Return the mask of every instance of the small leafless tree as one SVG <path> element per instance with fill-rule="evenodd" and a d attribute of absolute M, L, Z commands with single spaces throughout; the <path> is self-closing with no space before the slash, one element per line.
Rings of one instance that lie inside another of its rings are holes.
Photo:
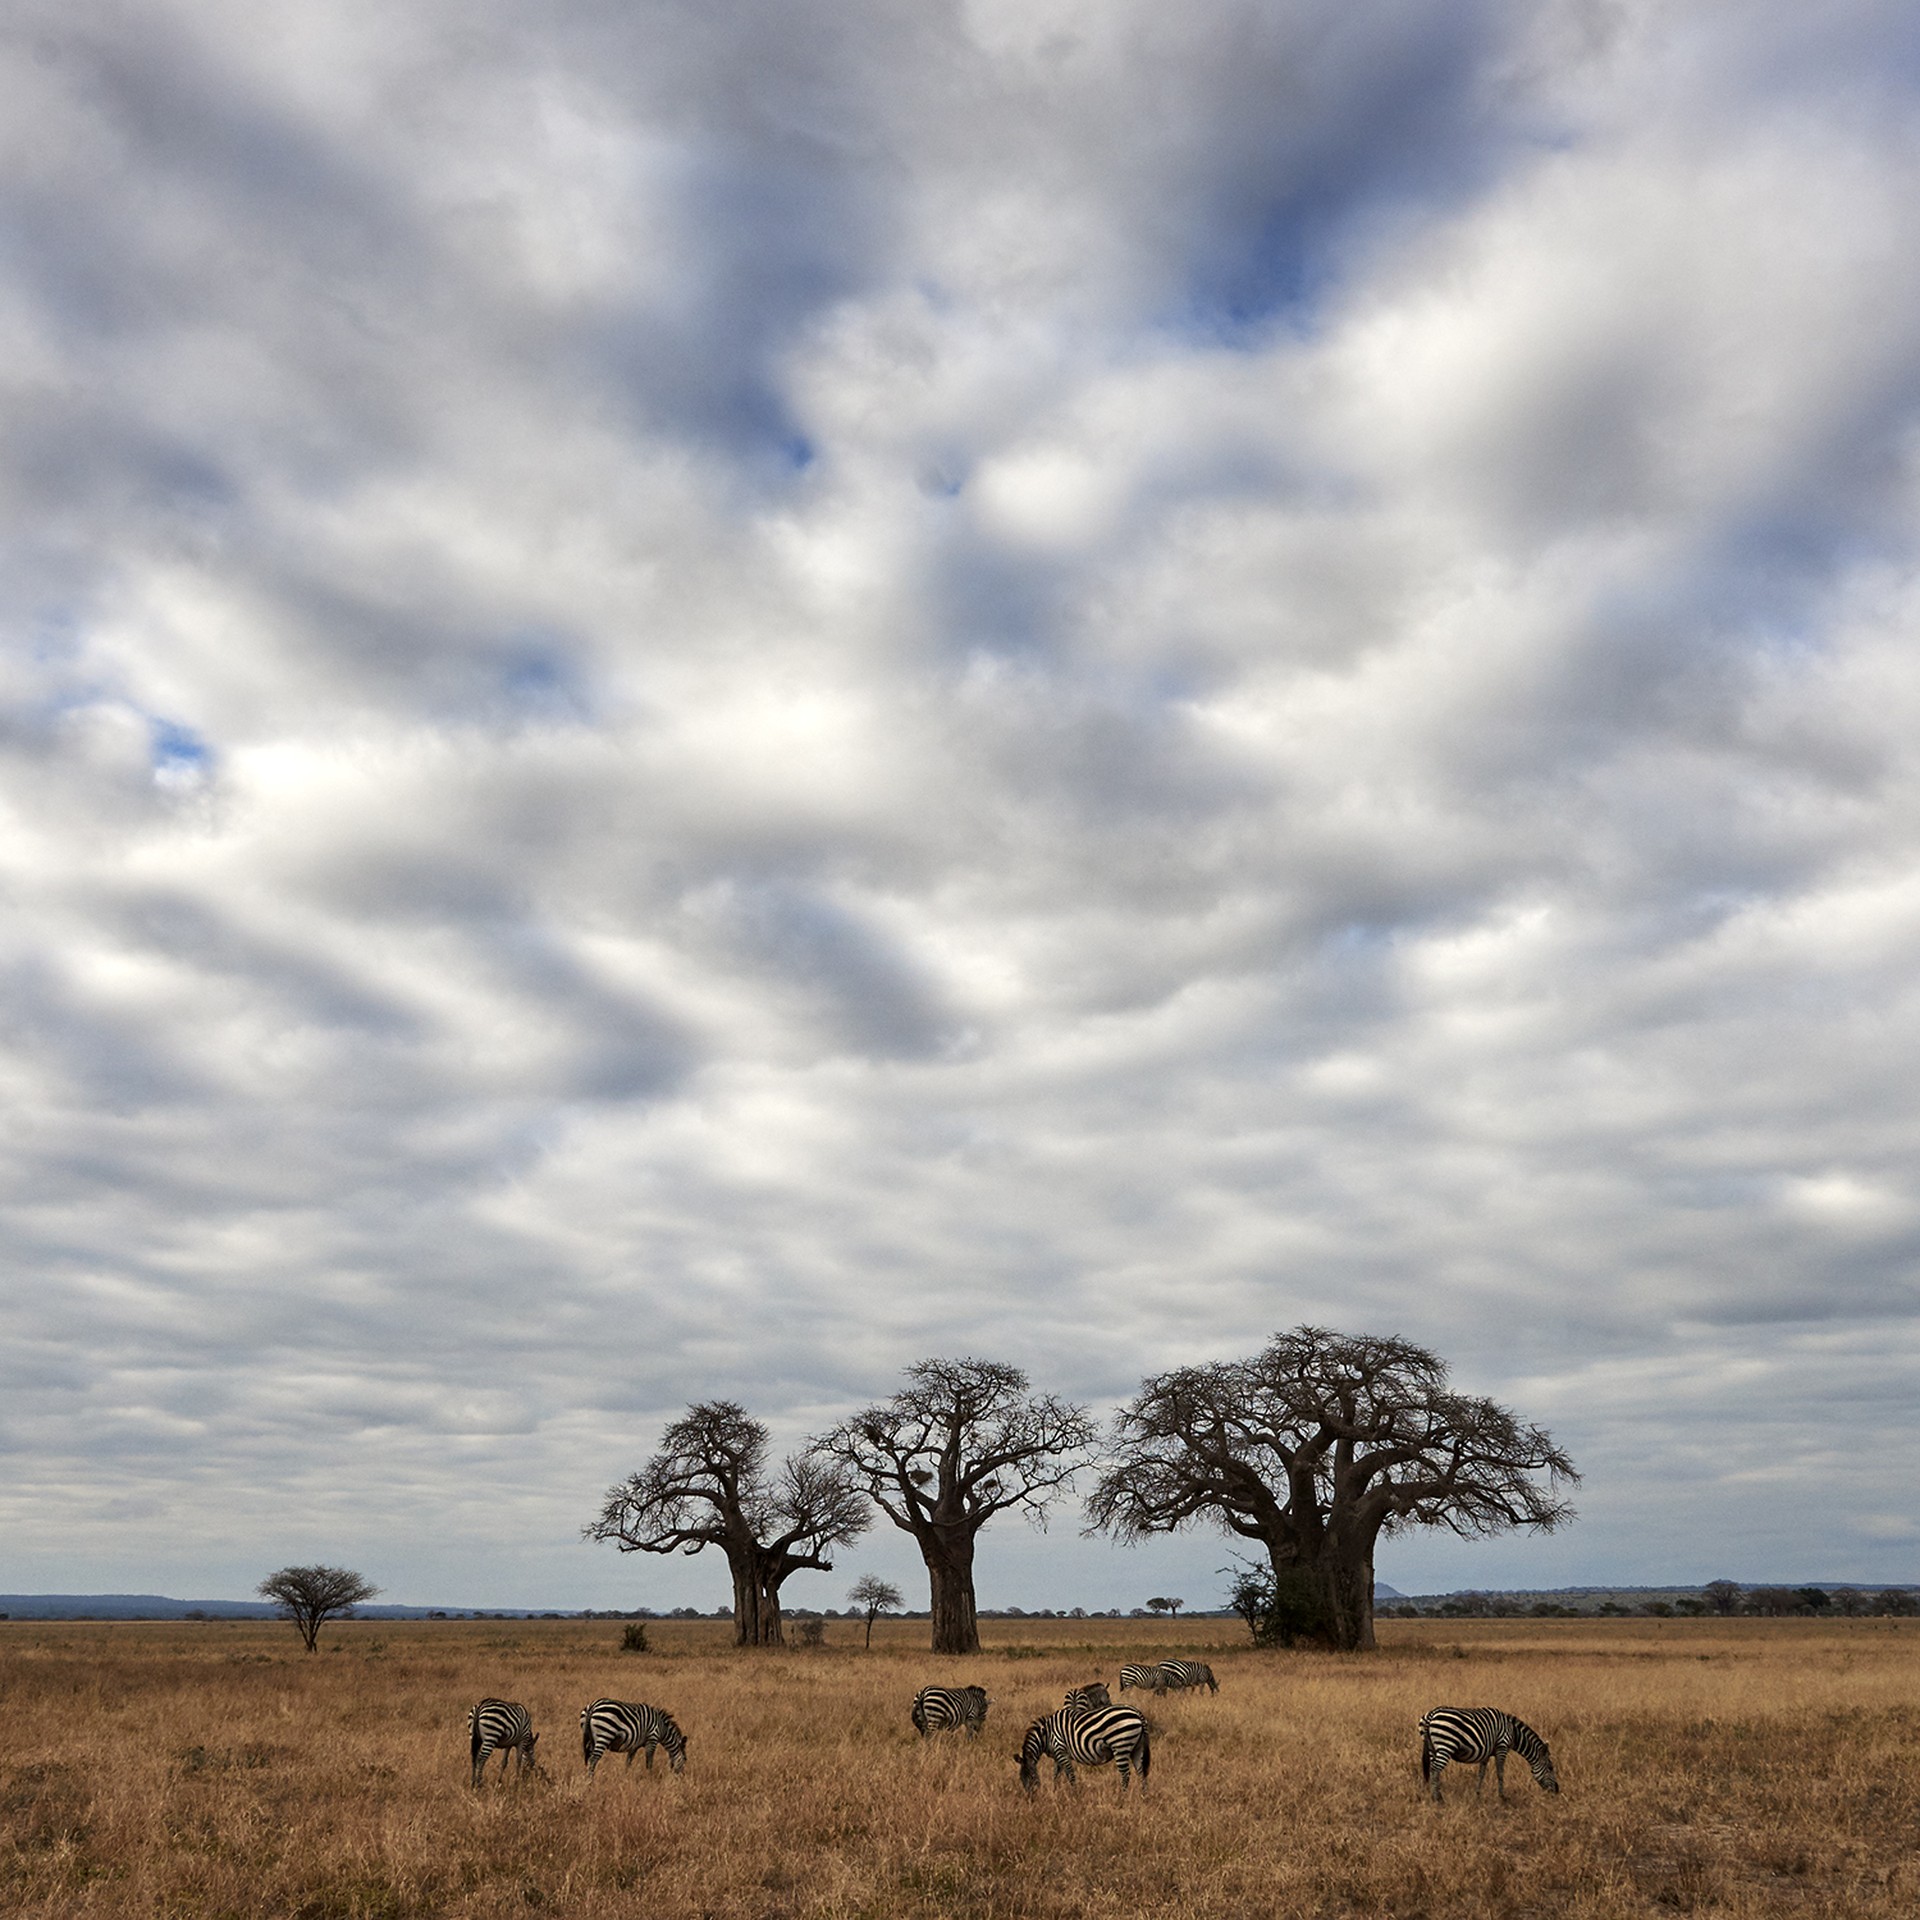
<path fill-rule="evenodd" d="M 315 1653 L 318 1633 L 329 1618 L 349 1614 L 354 1607 L 376 1597 L 381 1590 L 351 1570 L 320 1565 L 285 1567 L 261 1582 L 256 1592 L 279 1605 L 282 1617 L 291 1620 L 301 1633 L 308 1653 Z"/>
<path fill-rule="evenodd" d="M 1111 1451 L 1087 1507 L 1093 1526 L 1127 1540 L 1176 1530 L 1204 1518 L 1263 1546 L 1270 1564 L 1269 1590 L 1290 1613 L 1288 1634 L 1349 1650 L 1373 1646 L 1373 1551 L 1381 1533 L 1437 1525 L 1467 1537 L 1521 1527 L 1549 1531 L 1572 1515 L 1557 1486 L 1577 1479 L 1571 1461 L 1542 1428 L 1523 1424 L 1496 1403 L 1451 1392 L 1444 1364 L 1428 1350 L 1399 1339 L 1341 1335 L 1309 1325 L 1282 1335 L 1252 1359 L 1179 1369 L 1146 1381 L 1137 1399 L 1119 1414 Z"/>
<path fill-rule="evenodd" d="M 870 1649 L 872 1627 L 876 1616 L 881 1613 L 897 1611 L 904 1605 L 904 1597 L 896 1586 L 876 1575 L 861 1575 L 847 1595 L 849 1603 L 864 1610 L 866 1627 L 865 1644 Z"/>
<path fill-rule="evenodd" d="M 867 1503 L 845 1468 L 806 1451 L 789 1457 L 776 1472 L 769 1466 L 769 1431 L 735 1402 L 698 1403 L 665 1430 L 660 1451 L 641 1470 L 610 1490 L 599 1518 L 584 1529 L 586 1538 L 613 1542 L 623 1552 L 698 1554 L 710 1545 L 723 1550 L 733 1581 L 736 1645 L 782 1645 L 780 1589 L 790 1574 L 802 1569 L 831 1571 L 830 1549 L 854 1540 L 871 1523 Z"/>
<path fill-rule="evenodd" d="M 1050 1501 L 1078 1472 L 1097 1431 L 1085 1410 L 1050 1395 L 1034 1394 L 1020 1368 L 966 1357 L 922 1362 L 908 1369 L 907 1385 L 892 1398 L 851 1417 L 814 1443 L 819 1456 L 849 1470 L 887 1516 L 915 1539 L 930 1574 L 933 1652 L 960 1655 L 979 1650 L 973 1567 L 977 1534 L 994 1515 L 1016 1508 L 1042 1523 Z"/>

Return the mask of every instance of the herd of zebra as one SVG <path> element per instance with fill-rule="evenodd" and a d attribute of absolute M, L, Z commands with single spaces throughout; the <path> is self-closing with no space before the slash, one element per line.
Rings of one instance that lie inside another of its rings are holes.
<path fill-rule="evenodd" d="M 1023 1789 L 1037 1790 L 1041 1759 L 1052 1759 L 1055 1778 L 1077 1783 L 1077 1766 L 1116 1766 L 1124 1793 L 1137 1772 L 1144 1790 L 1151 1764 L 1150 1727 L 1137 1709 L 1114 1705 L 1105 1683 L 1094 1681 L 1067 1691 L 1061 1708 L 1030 1723 L 1016 1752 Z M 1420 1721 L 1421 1780 L 1435 1801 L 1441 1800 L 1441 1778 L 1450 1764 L 1477 1764 L 1477 1791 L 1483 1792 L 1487 1766 L 1494 1765 L 1499 1796 L 1504 1801 L 1504 1765 L 1509 1752 L 1520 1756 L 1544 1791 L 1560 1792 L 1548 1745 L 1532 1728 L 1512 1715 L 1493 1708 L 1436 1708 Z M 600 1698 L 581 1711 L 582 1755 L 590 1780 L 607 1753 L 625 1753 L 628 1768 L 641 1751 L 650 1770 L 657 1750 L 664 1750 L 675 1774 L 686 1767 L 687 1738 L 671 1714 L 655 1706 Z M 522 1774 L 535 1769 L 538 1735 L 523 1704 L 489 1696 L 468 1711 L 472 1785 L 481 1786 L 489 1759 L 499 1751 L 502 1777 L 516 1754 Z M 910 1720 L 921 1737 L 963 1728 L 970 1739 L 982 1732 L 991 1700 L 983 1686 L 921 1688 L 912 1705 Z M 1216 1694 L 1219 1682 L 1204 1662 L 1169 1660 L 1154 1666 L 1122 1665 L 1118 1687 L 1160 1694 L 1203 1687 Z"/>

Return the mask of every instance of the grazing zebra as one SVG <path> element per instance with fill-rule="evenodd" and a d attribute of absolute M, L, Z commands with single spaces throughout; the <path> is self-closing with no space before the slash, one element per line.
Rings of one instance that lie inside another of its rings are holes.
<path fill-rule="evenodd" d="M 1053 1760 L 1056 1781 L 1063 1772 L 1071 1783 L 1077 1784 L 1076 1765 L 1117 1764 L 1124 1793 L 1136 1768 L 1144 1789 L 1151 1764 L 1148 1727 L 1142 1715 L 1129 1707 L 1110 1707 L 1102 1710 L 1080 1711 L 1065 1709 L 1042 1716 L 1028 1728 L 1018 1753 L 1021 1786 L 1030 1793 L 1038 1788 L 1038 1767 L 1043 1754 Z"/>
<path fill-rule="evenodd" d="M 1151 1667 L 1138 1665 L 1123 1666 L 1120 1671 L 1120 1689 L 1143 1688 L 1157 1693 L 1203 1686 L 1217 1694 L 1218 1684 L 1209 1665 L 1201 1662 L 1170 1660 Z"/>
<path fill-rule="evenodd" d="M 1157 1671 L 1160 1676 L 1156 1691 L 1192 1689 L 1204 1686 L 1212 1693 L 1218 1693 L 1218 1683 L 1210 1666 L 1204 1662 L 1170 1660 L 1160 1663 Z"/>
<path fill-rule="evenodd" d="M 629 1770 L 636 1754 L 644 1749 L 647 1768 L 652 1768 L 656 1747 L 666 1750 L 671 1771 L 679 1774 L 686 1765 L 687 1738 L 668 1711 L 641 1703 L 628 1703 L 602 1697 L 581 1711 L 583 1757 L 591 1780 L 604 1753 L 624 1751 Z"/>
<path fill-rule="evenodd" d="M 1064 1705 L 1067 1710 L 1105 1709 L 1113 1705 L 1106 1684 L 1097 1681 L 1069 1690 L 1065 1696 Z"/>
<path fill-rule="evenodd" d="M 501 1776 L 505 1776 L 510 1758 L 517 1750 L 522 1774 L 536 1768 L 535 1749 L 539 1735 L 532 1731 L 529 1714 L 523 1705 L 488 1696 L 469 1709 L 470 1749 L 473 1786 L 481 1786 L 488 1761 L 495 1750 L 501 1751 Z"/>
<path fill-rule="evenodd" d="M 1534 1730 L 1514 1716 L 1493 1708 L 1436 1708 L 1421 1719 L 1421 1776 L 1436 1801 L 1441 1801 L 1441 1777 L 1448 1765 L 1457 1762 L 1478 1764 L 1477 1792 L 1483 1793 L 1485 1773 L 1490 1760 L 1495 1765 L 1498 1794 L 1504 1802 L 1504 1762 L 1509 1751 L 1517 1754 L 1527 1763 L 1539 1787 L 1556 1795 L 1560 1790 L 1547 1743 Z"/>
<path fill-rule="evenodd" d="M 984 1723 L 990 1702 L 984 1687 L 975 1685 L 959 1688 L 932 1686 L 921 1689 L 915 1698 L 911 1714 L 912 1722 L 923 1738 L 934 1732 L 964 1726 L 970 1738 L 977 1737 Z"/>

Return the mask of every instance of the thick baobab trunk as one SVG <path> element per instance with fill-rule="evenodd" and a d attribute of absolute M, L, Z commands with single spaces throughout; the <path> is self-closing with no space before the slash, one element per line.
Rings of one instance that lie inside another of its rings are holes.
<path fill-rule="evenodd" d="M 1317 1646 L 1334 1651 L 1372 1650 L 1376 1645 L 1373 1621 L 1373 1569 L 1371 1548 L 1324 1538 L 1311 1554 L 1277 1549 L 1272 1556 L 1274 1584 L 1273 1625 L 1276 1644 Z"/>
<path fill-rule="evenodd" d="M 922 1541 L 922 1550 L 931 1581 L 932 1651 L 941 1654 L 970 1654 L 980 1651 L 972 1566 L 972 1540 L 960 1542 Z"/>
<path fill-rule="evenodd" d="M 1329 1642 L 1338 1651 L 1372 1650 L 1375 1646 L 1373 1603 L 1373 1567 L 1370 1553 L 1363 1559 L 1334 1550 L 1328 1552 L 1320 1571 L 1326 1597 Z"/>
<path fill-rule="evenodd" d="M 784 1645 L 784 1640 L 777 1586 L 769 1586 L 764 1571 L 751 1553 L 743 1552 L 732 1557 L 736 1645 L 744 1647 Z"/>

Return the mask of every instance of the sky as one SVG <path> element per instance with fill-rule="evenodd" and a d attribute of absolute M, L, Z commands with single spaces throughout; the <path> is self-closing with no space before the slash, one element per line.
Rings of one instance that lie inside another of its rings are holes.
<path fill-rule="evenodd" d="M 739 0 L 345 0 L 321 8 L 22 0 L 0 43 L 0 1589 L 238 1596 L 287 1561 L 345 1563 L 416 1604 L 713 1607 L 725 1568 L 585 1545 L 579 1530 L 689 1401 L 736 1397 L 792 1447 L 939 1355 L 984 1354 L 1105 1415 L 1164 1367 L 1243 1355 L 1300 1321 L 1417 1339 L 1574 1454 L 1580 1519 L 1551 1538 L 1391 1540 L 1378 1572 L 1402 1591 L 1692 1580 L 1920 1580 L 1920 992 L 1920 25 L 1894 0 L 1382 0 Z M 1217 1602 L 1228 1542 L 1204 1532 L 1129 1550 L 1082 1537 L 1071 1501 L 1042 1533 L 1002 1521 L 981 1542 L 983 1606 Z M 921 1591 L 912 1544 L 885 1524 L 787 1597 L 822 1607 L 869 1569 Z"/>

